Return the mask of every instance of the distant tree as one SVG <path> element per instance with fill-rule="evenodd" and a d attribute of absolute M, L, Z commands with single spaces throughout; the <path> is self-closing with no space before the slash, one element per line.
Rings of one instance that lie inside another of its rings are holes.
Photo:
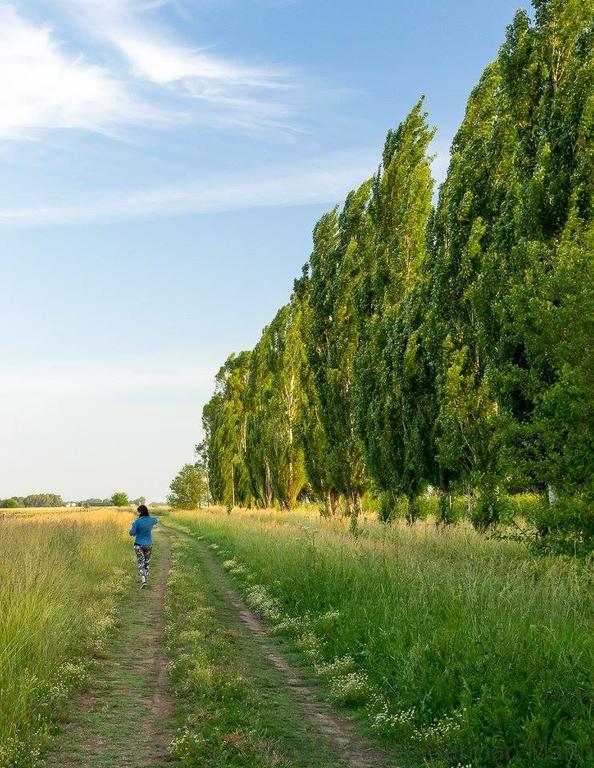
<path fill-rule="evenodd" d="M 61 495 L 46 493 L 42 493 L 38 494 L 30 494 L 24 498 L 22 506 L 29 507 L 56 507 L 63 506 L 63 501 Z"/>
<path fill-rule="evenodd" d="M 207 484 L 206 483 L 206 472 L 204 467 L 198 464 L 185 464 L 170 485 L 171 492 L 167 499 L 169 504 L 176 507 L 186 509 L 194 509 L 201 506 L 206 497 Z"/>
<path fill-rule="evenodd" d="M 0 504 L 0 507 L 5 508 L 17 508 L 20 506 L 18 501 L 14 498 L 4 499 Z"/>
<path fill-rule="evenodd" d="M 121 507 L 128 506 L 130 502 L 129 503 L 129 498 L 127 492 L 115 492 L 111 498 L 111 502 L 113 506 Z"/>
<path fill-rule="evenodd" d="M 133 500 L 132 503 L 133 505 L 138 506 L 146 504 L 146 497 L 142 496 L 139 496 L 139 497 Z"/>
<path fill-rule="evenodd" d="M 206 488 L 206 501 L 207 507 L 211 502 L 210 482 L 209 473 L 209 445 L 206 436 L 200 443 L 195 446 L 196 466 L 203 469 Z"/>
<path fill-rule="evenodd" d="M 280 310 L 270 325 L 266 327 L 252 355 L 248 385 L 245 395 L 245 403 L 247 414 L 246 464 L 255 494 L 260 503 L 270 507 L 273 496 L 282 508 L 294 508 L 298 496 L 306 482 L 303 448 L 298 434 L 304 402 L 301 386 L 301 369 L 307 363 L 300 330 L 300 304 L 292 302 Z"/>
<path fill-rule="evenodd" d="M 203 409 L 203 426 L 208 444 L 208 475 L 210 492 L 214 501 L 224 504 L 229 510 L 237 504 L 248 505 L 253 502 L 253 491 L 245 461 L 246 445 L 246 427 L 247 417 L 244 406 L 244 399 L 249 376 L 251 352 L 231 354 L 216 376 L 216 392 Z"/>

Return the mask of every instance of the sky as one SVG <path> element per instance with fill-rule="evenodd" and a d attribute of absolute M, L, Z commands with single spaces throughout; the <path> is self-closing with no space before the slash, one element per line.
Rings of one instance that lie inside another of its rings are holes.
<path fill-rule="evenodd" d="M 517 8 L 529 6 L 520 0 L 230 0 L 0 0 L 0 278 L 2 322 L 0 328 L 0 498 L 37 492 L 58 492 L 67 500 L 109 496 L 117 489 L 163 501 L 171 480 L 201 438 L 201 409 L 212 393 L 214 375 L 230 352 L 254 347 L 262 328 L 289 298 L 292 283 L 310 254 L 311 232 L 318 218 L 376 170 L 386 132 L 399 123 L 422 94 L 436 129 L 433 170 L 438 183 L 446 174 L 450 142 L 463 116 L 466 100 L 486 64 L 494 58 Z"/>

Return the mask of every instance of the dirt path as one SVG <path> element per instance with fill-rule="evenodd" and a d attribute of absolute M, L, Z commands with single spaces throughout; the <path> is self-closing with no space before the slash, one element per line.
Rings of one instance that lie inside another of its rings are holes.
<path fill-rule="evenodd" d="M 397 768 L 397 764 L 356 732 L 354 722 L 338 713 L 319 698 L 319 689 L 305 681 L 302 673 L 290 663 L 274 638 L 270 637 L 265 626 L 243 601 L 219 562 L 205 544 L 174 529 L 165 528 L 157 534 L 150 590 L 141 590 L 135 579 L 130 596 L 123 600 L 118 628 L 100 665 L 99 679 L 93 681 L 93 690 L 74 699 L 57 747 L 46 759 L 45 768 L 164 768 L 168 763 L 167 752 L 172 735 L 171 722 L 174 707 L 169 690 L 164 640 L 165 626 L 165 587 L 170 565 L 170 537 L 189 538 L 200 553 L 200 558 L 214 588 L 210 598 L 228 613 L 230 626 L 241 630 L 249 640 L 243 647 L 246 666 L 258 664 L 264 669 L 260 684 L 266 689 L 275 688 L 292 702 L 293 716 L 308 724 L 309 746 L 318 741 L 321 749 L 329 758 L 320 760 L 324 765 L 348 768 Z"/>
<path fill-rule="evenodd" d="M 245 603 L 233 587 L 228 576 L 217 559 L 207 548 L 203 546 L 204 561 L 210 570 L 213 581 L 217 582 L 235 612 L 237 617 L 248 629 L 256 641 L 261 653 L 280 674 L 284 684 L 290 691 L 304 715 L 309 721 L 312 727 L 321 733 L 342 763 L 355 768 L 399 768 L 388 756 L 355 732 L 354 722 L 331 709 L 325 702 L 319 700 L 316 687 L 305 683 L 301 673 L 289 663 L 270 638 L 264 625 Z"/>
<path fill-rule="evenodd" d="M 136 579 L 132 584 L 130 596 L 123 600 L 118 629 L 100 665 L 100 679 L 93 682 L 93 691 L 74 698 L 70 710 L 70 719 L 59 740 L 59 747 L 45 761 L 45 768 L 163 768 L 167 761 L 167 750 L 172 736 L 169 726 L 173 705 L 168 689 L 167 666 L 164 643 L 165 616 L 164 601 L 166 582 L 170 566 L 169 533 L 161 531 L 156 535 L 154 564 L 147 589 L 141 590 Z"/>

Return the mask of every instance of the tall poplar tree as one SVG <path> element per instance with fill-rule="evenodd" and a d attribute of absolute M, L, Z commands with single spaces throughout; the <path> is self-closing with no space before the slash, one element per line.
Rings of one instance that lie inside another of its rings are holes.
<path fill-rule="evenodd" d="M 305 352 L 301 337 L 300 315 L 301 309 L 298 303 L 292 302 L 281 309 L 269 326 L 265 328 L 260 341 L 253 353 L 249 389 L 245 398 L 248 406 L 247 443 L 247 461 L 252 479 L 256 479 L 259 496 L 269 504 L 273 496 L 282 508 L 292 509 L 306 481 L 303 450 L 299 428 L 303 418 L 304 398 L 302 387 L 302 367 L 306 364 Z"/>
<path fill-rule="evenodd" d="M 365 262 L 367 275 L 360 283 L 358 303 L 360 338 L 356 383 L 358 427 L 363 440 L 369 470 L 378 488 L 393 496 L 403 492 L 409 503 L 409 519 L 415 519 L 414 501 L 428 473 L 425 466 L 428 460 L 430 429 L 428 422 L 431 413 L 426 395 L 431 393 L 431 382 L 427 380 L 426 366 L 419 362 L 419 303 L 411 298 L 421 283 L 421 267 L 425 258 L 427 222 L 432 210 L 433 179 L 431 175 L 428 148 L 434 133 L 427 125 L 427 116 L 421 99 L 400 126 L 387 135 L 380 169 L 374 181 L 368 216 L 371 237 Z"/>
<path fill-rule="evenodd" d="M 487 68 L 469 100 L 464 120 L 454 140 L 448 176 L 441 188 L 436 212 L 430 227 L 430 251 L 427 271 L 431 280 L 426 339 L 436 390 L 435 446 L 441 484 L 448 491 L 454 481 L 467 490 L 479 487 L 482 492 L 477 521 L 481 526 L 497 522 L 500 507 L 497 487 L 498 449 L 502 426 L 499 401 L 495 390 L 491 340 L 492 318 L 491 308 L 500 278 L 492 265 L 498 261 L 493 246 L 501 218 L 505 221 L 510 189 L 517 188 L 516 174 L 513 162 L 515 142 L 512 124 L 502 98 L 500 65 L 495 62 Z M 501 236 L 510 237 L 504 228 Z"/>
<path fill-rule="evenodd" d="M 353 322 L 355 297 L 361 273 L 362 255 L 370 232 L 367 209 L 371 183 L 367 182 L 349 195 L 341 214 L 334 210 L 322 218 L 314 231 L 314 248 L 310 259 L 311 273 L 310 305 L 312 310 L 310 359 L 321 408 L 320 415 L 328 446 L 328 468 L 332 486 L 344 497 L 346 513 L 356 517 L 360 510 L 362 496 L 367 480 L 362 446 L 355 422 L 354 401 L 354 365 L 358 351 L 359 333 L 357 325 Z"/>
<path fill-rule="evenodd" d="M 244 405 L 244 398 L 248 380 L 251 351 L 230 355 L 217 374 L 215 392 L 213 397 L 203 410 L 203 424 L 208 440 L 208 466 L 211 490 L 214 500 L 225 505 L 229 509 L 236 505 L 248 505 L 252 503 L 253 495 L 250 481 L 245 462 L 247 430 L 247 415 Z"/>
<path fill-rule="evenodd" d="M 443 519 L 447 518 L 444 501 L 456 490 L 477 491 L 472 517 L 479 528 L 497 523 L 505 506 L 503 494 L 511 485 L 541 489 L 552 502 L 551 515 L 539 526 L 544 533 L 571 534 L 573 551 L 594 539 L 594 354 L 591 340 L 594 334 L 594 0 L 534 0 L 535 20 L 522 10 L 515 16 L 497 60 L 488 66 L 469 99 L 464 120 L 453 142 L 450 167 L 434 211 L 428 149 L 432 136 L 421 99 L 398 129 L 388 134 L 378 175 L 348 196 L 344 208 L 324 215 L 315 228 L 312 257 L 290 300 L 264 332 L 253 355 L 232 356 L 218 374 L 215 394 L 203 412 L 212 496 L 226 502 L 292 505 L 304 483 L 332 509 L 341 495 L 348 511 L 357 512 L 369 478 L 391 503 L 401 493 L 407 498 L 409 520 L 416 515 L 415 498 L 426 482 L 438 487 Z"/>
<path fill-rule="evenodd" d="M 329 515 L 336 513 L 338 502 L 338 494 L 329 469 L 328 454 L 328 444 L 321 416 L 321 406 L 308 351 L 312 346 L 311 332 L 313 311 L 310 303 L 311 281 L 309 274 L 309 262 L 304 267 L 300 278 L 295 280 L 292 301 L 299 305 L 299 320 L 301 341 L 305 355 L 304 363 L 301 367 L 301 387 L 303 399 L 300 422 L 298 427 L 301 444 L 303 448 L 305 469 L 309 490 L 318 498 L 324 500 L 324 514 Z"/>
<path fill-rule="evenodd" d="M 523 469 L 521 479 L 547 491 L 550 502 L 582 494 L 591 502 L 594 498 L 594 440 L 591 426 L 594 422 L 594 353 L 591 342 L 594 330 L 594 215 L 594 2 L 590 0 L 542 0 L 535 2 L 536 18 L 533 24 L 524 12 L 519 12 L 510 28 L 500 56 L 504 92 L 516 135 L 515 163 L 521 194 L 515 195 L 506 228 L 513 230 L 513 241 L 499 267 L 500 280 L 495 309 L 496 360 L 502 401 L 511 422 L 506 449 L 513 464 Z M 589 535 L 594 537 L 594 517 L 584 504 L 577 527 L 589 528 Z"/>

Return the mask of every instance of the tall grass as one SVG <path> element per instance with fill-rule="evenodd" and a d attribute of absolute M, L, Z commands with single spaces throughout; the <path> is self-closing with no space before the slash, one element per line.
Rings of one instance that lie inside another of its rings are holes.
<path fill-rule="evenodd" d="M 174 520 L 208 539 L 241 583 L 251 604 L 275 626 L 277 632 L 292 636 L 337 702 L 358 707 L 371 728 L 404 749 L 410 759 L 436 766 L 471 765 L 475 768 L 593 766 L 594 751 L 591 721 L 594 621 L 591 567 L 564 559 L 531 558 L 519 544 L 488 539 L 465 527 L 440 532 L 431 525 L 386 527 L 368 520 L 356 538 L 349 534 L 342 521 L 324 521 L 310 514 L 267 513 L 171 513 Z"/>
<path fill-rule="evenodd" d="M 12 515 L 0 519 L 0 768 L 26 768 L 35 764 L 52 723 L 72 688 L 82 682 L 86 672 L 86 660 L 101 650 L 102 641 L 112 622 L 116 582 L 122 582 L 122 569 L 129 554 L 123 532 L 129 521 L 127 516 L 111 512 L 53 512 L 23 517 Z"/>

